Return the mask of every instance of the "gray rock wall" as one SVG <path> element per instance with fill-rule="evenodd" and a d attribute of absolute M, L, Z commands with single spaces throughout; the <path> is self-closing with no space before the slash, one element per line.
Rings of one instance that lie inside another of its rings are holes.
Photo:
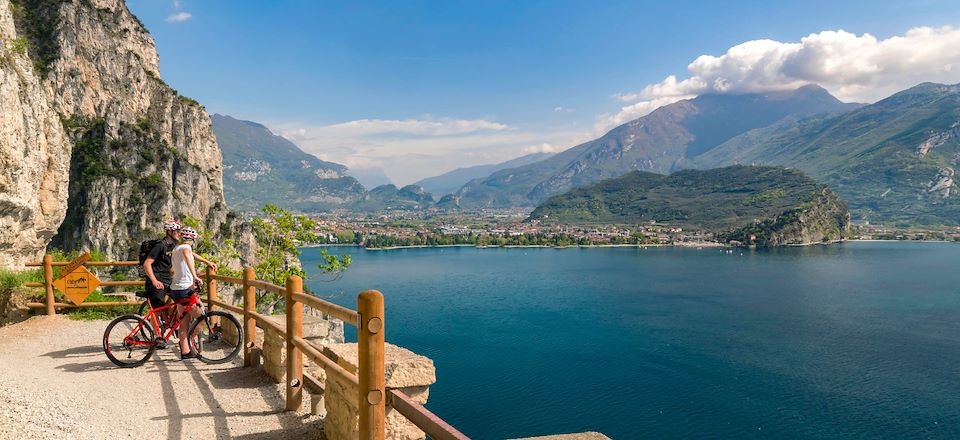
<path fill-rule="evenodd" d="M 22 46 L 26 39 L 16 31 L 13 14 L 8 0 L 0 0 L 0 231 L 0 267 L 20 267 L 25 261 L 38 260 L 63 219 L 66 211 L 67 185 L 71 145 L 62 127 L 53 102 L 34 71 L 33 63 Z"/>
<path fill-rule="evenodd" d="M 112 259 L 132 258 L 139 241 L 159 235 L 159 224 L 164 218 L 189 216 L 201 220 L 208 231 L 225 234 L 242 229 L 230 223 L 223 193 L 221 156 L 206 109 L 192 99 L 181 96 L 160 79 L 159 59 L 153 40 L 122 0 L 74 0 L 70 1 L 0 0 L 0 37 L 4 42 L 4 55 L 0 61 L 0 136 L 4 162 L 0 175 L 0 226 L 12 232 L 0 238 L 0 266 L 16 266 L 41 256 L 48 243 L 68 250 L 85 248 L 104 251 Z M 17 39 L 30 41 L 26 53 L 12 52 L 6 48 Z"/>

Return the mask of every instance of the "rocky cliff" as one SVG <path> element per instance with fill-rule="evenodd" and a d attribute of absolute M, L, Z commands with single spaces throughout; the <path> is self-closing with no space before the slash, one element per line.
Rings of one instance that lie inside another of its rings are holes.
<path fill-rule="evenodd" d="M 38 257 L 52 238 L 53 245 L 64 249 L 87 248 L 103 250 L 111 258 L 130 258 L 140 240 L 157 235 L 159 222 L 166 217 L 192 217 L 201 219 L 206 230 L 228 234 L 233 226 L 224 200 L 221 155 L 206 110 L 194 100 L 180 95 L 160 79 L 159 58 L 151 36 L 121 0 L 0 0 L 0 33 L 6 50 L 0 68 L 0 98 L 4 101 L 0 130 L 5 163 L 0 176 L 0 225 L 9 225 L 17 231 L 0 239 L 0 265 L 15 265 Z"/>
<path fill-rule="evenodd" d="M 814 200 L 800 205 L 771 218 L 719 235 L 722 241 L 735 240 L 744 244 L 768 247 L 774 246 L 812 244 L 839 241 L 850 237 L 851 214 L 846 205 L 835 193 L 826 187 L 822 187 Z"/>
<path fill-rule="evenodd" d="M 55 106 L 34 70 L 34 65 L 27 53 L 27 38 L 17 32 L 10 3 L 6 0 L 0 0 L 0 77 L 0 182 L 0 227 L 4 232 L 0 237 L 0 267 L 14 266 L 40 256 L 61 223 L 66 210 L 68 173 L 71 145 L 62 127 Z"/>

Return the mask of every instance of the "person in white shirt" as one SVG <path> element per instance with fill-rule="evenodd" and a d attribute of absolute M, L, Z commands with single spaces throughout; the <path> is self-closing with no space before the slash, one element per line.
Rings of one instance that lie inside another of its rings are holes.
<path fill-rule="evenodd" d="M 198 236 L 197 231 L 190 227 L 185 227 L 180 230 L 181 243 L 173 249 L 171 258 L 173 275 L 169 295 L 176 302 L 195 294 L 196 288 L 202 286 L 202 280 L 197 274 L 195 266 L 195 255 L 192 246 Z M 182 360 L 196 358 L 198 354 L 192 352 L 189 347 L 187 336 L 188 327 L 201 313 L 201 307 L 192 307 L 180 322 L 179 331 L 179 345 Z M 183 314 L 183 305 L 178 305 L 178 314 Z M 204 259 L 200 258 L 209 265 L 211 264 Z"/>

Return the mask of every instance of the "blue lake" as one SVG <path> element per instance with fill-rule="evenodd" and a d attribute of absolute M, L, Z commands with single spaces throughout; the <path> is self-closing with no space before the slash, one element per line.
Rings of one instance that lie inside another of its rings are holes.
<path fill-rule="evenodd" d="M 328 248 L 334 253 L 351 253 L 354 264 L 338 282 L 309 281 L 309 287 L 336 303 L 355 308 L 357 292 L 376 288 L 386 295 L 386 340 L 434 359 L 439 381 L 430 389 L 429 408 L 469 436 L 482 440 L 593 430 L 617 438 L 960 438 L 960 245 L 941 243 L 850 243 L 837 245 L 762 251 L 675 248 L 507 249 L 446 248 L 367 251 L 357 248 Z M 308 274 L 316 279 L 319 248 L 305 248 L 301 257 Z"/>

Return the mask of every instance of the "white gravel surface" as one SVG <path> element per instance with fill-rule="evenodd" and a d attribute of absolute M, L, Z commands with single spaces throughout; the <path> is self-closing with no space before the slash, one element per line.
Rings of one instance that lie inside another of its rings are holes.
<path fill-rule="evenodd" d="M 175 342 L 170 348 L 157 351 L 145 365 L 135 368 L 118 368 L 107 359 L 101 347 L 101 338 L 108 321 L 74 321 L 62 316 L 39 316 L 18 324 L 0 328 L 0 439 L 102 439 L 106 438 L 189 439 L 237 438 L 248 439 L 323 438 L 321 418 L 309 415 L 307 398 L 299 414 L 283 412 L 284 400 L 283 389 L 268 378 L 257 368 L 243 368 L 237 359 L 233 364 L 207 365 L 195 360 L 180 362 Z"/>

